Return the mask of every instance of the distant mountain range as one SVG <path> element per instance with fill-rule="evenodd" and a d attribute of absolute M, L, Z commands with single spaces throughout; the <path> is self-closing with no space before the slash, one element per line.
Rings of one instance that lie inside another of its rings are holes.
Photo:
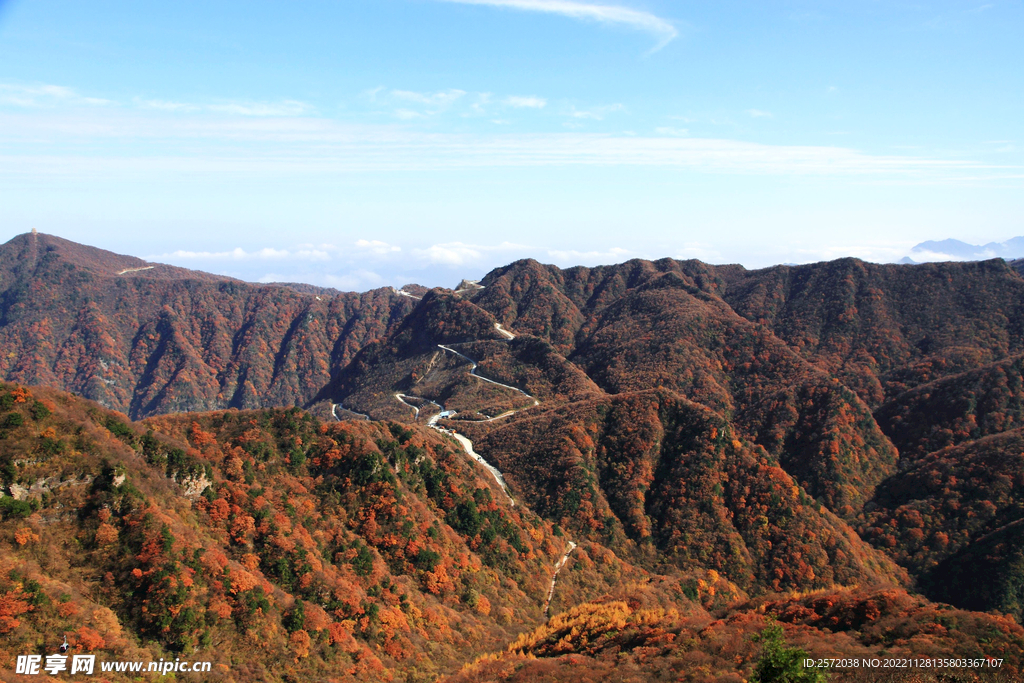
<path fill-rule="evenodd" d="M 1024 340 L 1024 277 L 1004 259 L 883 266 L 854 259 L 756 270 L 669 259 L 566 269 L 522 259 L 452 289 L 411 286 L 356 294 L 302 286 L 262 285 L 142 261 L 40 234 L 27 234 L 0 247 L 0 621 L 0 668 L 58 631 L 111 658 L 216 657 L 224 680 L 436 680 L 675 680 L 692 669 L 708 680 L 748 679 L 761 649 L 752 638 L 775 618 L 812 656 L 1002 657 L 1008 681 L 1024 667 Z"/>
<path fill-rule="evenodd" d="M 1024 237 L 1016 237 L 1004 242 L 992 242 L 982 245 L 973 245 L 954 239 L 923 242 L 913 247 L 909 256 L 904 258 L 900 263 L 913 263 L 929 261 L 958 260 L 984 260 L 994 258 L 1003 258 L 1009 260 L 1024 258 Z"/>

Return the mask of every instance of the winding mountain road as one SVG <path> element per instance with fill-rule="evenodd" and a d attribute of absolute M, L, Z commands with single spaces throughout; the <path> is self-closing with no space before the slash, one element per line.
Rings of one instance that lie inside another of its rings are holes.
<path fill-rule="evenodd" d="M 501 383 L 491 379 L 482 376 L 477 373 L 478 366 L 477 362 L 461 353 L 445 345 L 438 344 L 438 347 L 442 349 L 458 356 L 469 362 L 472 366 L 470 370 L 470 374 L 480 380 L 515 391 L 525 396 L 533 401 L 534 406 L 539 405 L 539 401 L 534 397 L 528 394 L 524 391 L 516 387 Z"/>
<path fill-rule="evenodd" d="M 472 441 L 461 434 L 437 424 L 441 418 L 444 406 L 432 400 L 402 393 L 393 393 L 394 398 L 404 405 L 414 410 L 414 420 L 419 418 L 420 408 L 410 403 L 405 399 L 414 399 L 436 405 L 441 410 L 428 419 L 427 426 L 452 437 L 461 445 L 466 454 L 486 469 L 492 476 L 501 489 L 512 506 L 517 504 L 509 492 L 508 486 L 502 472 L 492 465 L 478 453 L 474 449 Z M 482 376 L 477 373 L 478 362 L 446 345 L 438 344 L 438 348 L 458 356 L 471 364 L 470 374 L 480 380 L 518 392 L 533 401 L 533 406 L 538 406 L 541 402 L 521 389 Z M 571 554 L 577 547 L 577 543 L 567 539 L 569 547 L 554 568 L 549 589 L 544 607 L 544 615 L 547 616 L 559 573 L 567 563 Z M 495 323 L 494 328 L 508 340 L 514 340 L 516 335 L 504 329 L 500 323 Z M 494 421 L 508 417 L 525 408 L 510 410 L 484 421 Z M 332 403 L 332 414 L 337 419 L 335 404 Z M 394 290 L 402 295 L 413 296 L 399 290 Z M 365 414 L 355 413 L 369 419 Z"/>
<path fill-rule="evenodd" d="M 414 411 L 414 421 L 418 420 L 420 409 L 404 400 L 408 396 L 399 393 L 395 393 L 394 396 L 395 398 L 408 407 L 412 408 Z"/>
<path fill-rule="evenodd" d="M 479 284 L 479 281 L 473 281 L 465 280 L 461 283 L 468 286 L 461 287 L 454 290 L 454 294 L 459 294 L 470 291 L 475 291 L 485 289 L 485 286 Z"/>
<path fill-rule="evenodd" d="M 511 505 L 515 505 L 515 501 L 509 492 L 508 486 L 502 473 L 474 450 L 472 441 L 466 437 L 454 431 L 442 427 L 437 424 L 441 416 L 440 412 L 431 417 L 427 423 L 429 427 L 447 434 L 455 438 L 469 456 L 488 470 L 504 492 Z M 539 405 L 539 401 L 519 388 L 498 382 L 482 376 L 476 373 L 478 365 L 476 361 L 448 346 L 438 344 L 438 348 L 455 355 L 471 364 L 470 374 L 480 380 L 518 392 L 533 401 L 534 406 Z M 409 403 L 405 399 L 413 399 L 430 402 L 444 410 L 443 406 L 427 399 L 400 393 L 392 394 L 401 403 L 414 410 L 414 420 L 419 418 L 420 408 Z M 492 421 L 505 418 L 519 411 L 510 410 L 484 421 Z M 503 329 L 500 324 L 495 323 L 495 328 L 510 340 L 516 338 L 513 334 Z"/>
<path fill-rule="evenodd" d="M 508 331 L 503 328 L 502 324 L 498 323 L 494 324 L 495 329 L 509 340 L 512 340 L 516 338 L 515 335 Z"/>
<path fill-rule="evenodd" d="M 453 436 L 463 447 L 466 453 L 489 471 L 505 493 L 511 505 L 515 505 L 515 501 L 509 493 L 507 484 L 501 471 L 488 462 L 474 450 L 472 441 L 464 436 L 436 425 L 440 417 L 440 413 L 431 417 L 428 426 Z M 533 401 L 534 406 L 539 405 L 539 401 L 521 389 L 483 377 L 476 372 L 478 366 L 477 362 L 465 355 L 447 346 L 439 344 L 438 347 L 467 361 L 471 364 L 470 374 L 479 379 L 499 386 L 517 391 Z M 569 547 L 556 565 L 552 577 L 544 608 L 544 616 L 548 616 L 550 605 L 556 585 L 558 575 L 567 563 L 571 554 L 578 546 L 574 541 L 568 540 Z M 495 328 L 510 340 L 516 338 L 513 334 L 504 329 L 500 324 L 496 323 Z M 523 409 L 508 411 L 485 421 L 492 421 L 505 418 Z"/>
<path fill-rule="evenodd" d="M 402 403 L 415 411 L 414 419 L 418 419 L 420 411 L 420 408 L 406 401 L 405 399 L 413 399 L 423 401 L 434 405 L 438 407 L 440 411 L 444 410 L 442 406 L 434 401 L 420 397 L 408 395 L 400 393 L 395 393 L 394 397 Z M 441 416 L 438 414 L 432 418 L 433 422 L 428 422 L 428 426 L 432 426 L 435 421 Z"/>
<path fill-rule="evenodd" d="M 434 428 L 448 433 L 452 436 L 460 443 L 467 454 L 490 472 L 495 480 L 501 487 L 512 507 L 516 505 L 515 501 L 509 493 L 507 484 L 501 472 L 496 468 L 485 460 L 482 456 L 475 452 L 471 440 L 461 434 L 454 431 L 449 432 L 440 427 L 429 425 Z"/>
<path fill-rule="evenodd" d="M 363 419 L 370 421 L 371 419 L 369 415 L 345 408 L 342 403 L 334 404 L 332 401 L 331 406 L 331 413 L 334 418 L 339 422 L 344 421 L 336 415 L 336 408 L 339 407 L 348 412 L 359 416 Z"/>
<path fill-rule="evenodd" d="M 416 300 L 420 300 L 423 298 L 414 295 L 401 289 L 396 288 L 392 286 L 391 288 L 393 292 L 399 295 L 404 296 Z"/>

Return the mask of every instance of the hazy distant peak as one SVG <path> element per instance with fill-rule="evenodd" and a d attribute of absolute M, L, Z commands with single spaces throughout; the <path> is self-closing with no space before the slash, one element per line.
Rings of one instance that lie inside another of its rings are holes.
<path fill-rule="evenodd" d="M 982 245 L 970 244 L 956 239 L 930 240 L 917 244 L 911 251 L 911 256 L 917 257 L 916 261 L 961 260 L 982 260 L 994 258 L 1014 259 L 1024 257 L 1024 237 L 1018 236 L 1003 242 L 992 242 Z"/>

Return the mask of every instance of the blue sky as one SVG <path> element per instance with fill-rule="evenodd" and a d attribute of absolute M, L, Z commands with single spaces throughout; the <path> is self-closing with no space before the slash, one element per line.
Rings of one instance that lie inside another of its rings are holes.
<path fill-rule="evenodd" d="M 255 280 L 297 280 L 355 290 L 408 282 L 448 285 L 524 256 L 564 266 L 667 256 L 759 266 L 853 255 L 876 261 L 897 260 L 920 241 L 952 237 L 978 244 L 1024 235 L 1024 8 L 1021 1 L 963 2 L 709 2 L 549 0 L 355 0 L 272 2 L 175 2 L 0 0 L 0 241 L 32 229 L 138 256 Z"/>

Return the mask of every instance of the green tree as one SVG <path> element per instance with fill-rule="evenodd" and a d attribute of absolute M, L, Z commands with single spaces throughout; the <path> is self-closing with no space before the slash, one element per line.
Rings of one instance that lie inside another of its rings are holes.
<path fill-rule="evenodd" d="M 304 628 L 305 620 L 304 602 L 300 599 L 297 599 L 294 608 L 282 619 L 282 623 L 286 630 L 290 633 L 297 631 Z"/>
<path fill-rule="evenodd" d="M 804 668 L 803 661 L 808 658 L 807 652 L 800 648 L 786 648 L 783 627 L 774 622 L 752 638 L 762 645 L 761 655 L 750 679 L 750 683 L 823 683 L 829 680 L 826 672 L 816 668 Z"/>

